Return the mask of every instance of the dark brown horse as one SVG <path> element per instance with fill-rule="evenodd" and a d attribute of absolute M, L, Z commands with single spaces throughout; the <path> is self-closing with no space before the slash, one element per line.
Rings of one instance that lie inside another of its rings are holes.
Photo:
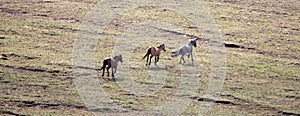
<path fill-rule="evenodd" d="M 162 44 L 156 47 L 152 47 L 148 48 L 146 55 L 142 58 L 142 60 L 146 58 L 147 57 L 146 67 L 148 64 L 150 66 L 152 57 L 155 56 L 155 64 L 159 61 L 160 51 L 162 50 L 167 51 L 165 50 L 165 46 L 166 45 Z M 149 63 L 148 63 L 149 57 L 150 55 L 150 59 Z"/>

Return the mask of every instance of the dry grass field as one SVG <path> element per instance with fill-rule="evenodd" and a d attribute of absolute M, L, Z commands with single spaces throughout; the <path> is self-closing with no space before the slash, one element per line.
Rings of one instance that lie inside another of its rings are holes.
<path fill-rule="evenodd" d="M 203 96 L 210 81 L 214 79 L 211 75 L 211 58 L 207 42 L 199 41 L 198 46 L 194 48 L 196 65 L 200 67 L 201 73 L 196 80 L 200 83 L 197 95 L 188 95 L 193 103 L 180 115 L 197 115 L 199 106 L 206 102 L 212 102 L 212 109 L 204 115 L 300 115 L 300 15 L 299 0 L 260 0 L 203 0 L 198 3 L 206 7 L 220 29 L 223 42 L 226 43 L 226 59 L 226 74 L 224 84 L 220 93 L 212 100 Z M 88 31 L 80 27 L 86 16 L 97 4 L 97 0 L 0 0 L 0 103 L 0 115 L 95 115 L 86 106 L 79 95 L 74 81 L 72 57 L 74 42 L 79 32 Z M 130 112 L 137 112 L 148 111 L 175 97 L 174 93 L 181 78 L 171 78 L 175 75 L 179 75 L 179 58 L 170 57 L 171 52 L 176 51 L 178 47 L 176 43 L 166 43 L 169 41 L 159 41 L 151 40 L 149 36 L 140 36 L 155 33 L 158 37 L 173 38 L 185 37 L 187 42 L 187 37 L 179 34 L 189 34 L 201 37 L 207 34 L 199 29 L 191 28 L 192 24 L 185 18 L 168 9 L 161 9 L 151 6 L 142 6 L 133 10 L 129 10 L 109 24 L 105 30 L 104 34 L 92 33 L 95 38 L 102 38 L 96 47 L 96 67 L 101 67 L 103 58 L 110 56 L 115 44 L 116 37 L 122 37 L 125 29 L 129 33 L 140 33 L 129 35 L 138 38 L 125 40 L 129 43 L 135 43 L 137 39 L 143 37 L 150 40 L 137 45 L 133 52 L 131 57 L 124 57 L 132 61 L 130 75 L 138 84 L 161 85 L 159 91 L 152 95 L 146 96 L 139 96 L 124 90 L 116 83 L 123 80 L 116 75 L 116 81 L 109 80 L 112 77 L 99 77 L 100 87 L 108 93 L 113 102 Z M 161 69 L 154 66 L 145 67 L 145 62 L 140 60 L 149 46 L 154 46 L 162 42 L 167 44 L 167 52 L 163 52 L 158 65 Z M 161 30 L 140 25 L 135 28 L 127 29 L 126 27 L 135 25 L 144 21 L 159 20 L 173 24 L 168 27 L 180 29 L 179 31 Z M 171 73 L 165 77 L 166 83 L 155 83 L 149 82 L 149 75 L 145 75 L 149 69 L 159 74 L 165 71 Z M 95 111 L 98 114 L 115 112 L 108 107 Z M 121 69 L 115 74 L 127 78 L 122 72 L 127 70 Z M 186 58 L 187 64 L 191 61 Z"/>

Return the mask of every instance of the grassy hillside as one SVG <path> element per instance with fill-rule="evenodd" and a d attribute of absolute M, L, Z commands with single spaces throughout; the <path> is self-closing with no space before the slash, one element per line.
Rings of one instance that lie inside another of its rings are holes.
<path fill-rule="evenodd" d="M 249 0 L 238 1 L 222 0 L 205 0 L 199 3 L 207 7 L 219 26 L 225 43 L 239 45 L 247 48 L 238 48 L 226 47 L 226 77 L 222 91 L 216 98 L 213 108 L 205 115 L 300 115 L 300 107 L 300 39 L 299 34 L 300 16 L 299 1 L 295 0 L 265 0 L 261 1 Z M 74 84 L 72 70 L 72 57 L 73 43 L 77 33 L 83 30 L 79 27 L 84 18 L 92 8 L 96 6 L 97 0 L 8 0 L 0 0 L 0 81 L 1 85 L 0 102 L 0 115 L 94 115 L 86 107 L 80 97 Z M 180 28 L 182 33 L 193 34 L 200 37 L 206 33 L 200 33 L 195 29 L 187 28 L 191 24 L 184 18 L 169 10 L 161 10 L 154 7 L 140 7 L 134 10 L 126 12 L 124 16 L 120 17 L 108 26 L 104 35 L 95 35 L 105 39 L 97 45 L 96 58 L 101 59 L 109 56 L 114 45 L 114 37 L 120 36 L 121 30 L 127 26 L 134 25 L 140 21 L 159 19 L 174 24 L 176 28 Z M 114 81 L 107 80 L 106 76 L 106 81 L 99 77 L 101 85 L 110 95 L 113 102 L 131 111 L 146 111 L 160 105 L 165 101 L 174 96 L 174 91 L 179 82 L 179 78 L 167 78 L 167 85 L 158 84 L 163 87 L 154 95 L 148 96 L 136 96 L 127 91 L 123 91 Z M 195 51 L 195 59 L 201 67 L 201 76 L 197 79 L 201 84 L 198 95 L 190 96 L 194 103 L 182 115 L 196 115 L 197 107 L 208 101 L 204 99 L 203 92 L 207 86 L 206 84 L 214 78 L 209 76 L 211 63 L 208 45 L 201 41 Z M 150 41 L 137 47 L 129 60 L 138 61 L 132 65 L 131 76 L 139 83 L 148 84 L 149 76 L 139 76 L 148 70 L 140 60 L 149 45 L 153 46 L 160 43 L 156 41 Z M 166 70 L 174 75 L 178 74 L 178 58 L 170 58 L 169 54 L 177 49 L 177 46 L 168 45 L 167 52 L 163 53 L 158 65 L 166 64 L 177 65 L 173 68 Z M 156 31 L 158 34 L 176 38 L 181 37 L 175 33 L 163 32 L 138 26 L 137 29 L 144 29 L 149 32 Z M 99 111 L 99 113 L 113 111 L 107 107 Z M 99 60 L 95 63 L 99 66 L 103 63 Z M 134 32 L 134 29 L 128 31 Z"/>

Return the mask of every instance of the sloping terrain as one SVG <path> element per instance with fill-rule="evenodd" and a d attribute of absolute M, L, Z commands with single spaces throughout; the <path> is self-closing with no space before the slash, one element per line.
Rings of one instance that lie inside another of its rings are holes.
<path fill-rule="evenodd" d="M 198 80 L 201 84 L 199 95 L 189 96 L 193 103 L 182 115 L 196 115 L 198 106 L 206 102 L 214 102 L 214 107 L 205 115 L 300 115 L 300 41 L 299 33 L 300 17 L 299 1 L 295 0 L 265 0 L 261 1 L 251 0 L 205 0 L 198 3 L 207 7 L 221 30 L 226 49 L 226 77 L 222 91 L 215 99 L 207 98 L 203 95 L 209 81 L 214 78 L 209 76 L 211 63 L 208 45 L 201 41 L 195 51 L 195 59 L 201 67 L 202 72 Z M 97 5 L 97 0 L 0 0 L 0 84 L 0 104 L 0 115 L 94 115 L 86 107 L 80 97 L 74 84 L 72 69 L 72 57 L 73 43 L 77 33 L 81 31 L 80 25 L 88 12 Z M 149 6 L 144 6 L 131 11 L 110 24 L 105 36 L 94 34 L 99 37 L 103 36 L 105 41 L 100 42 L 97 47 L 96 57 L 100 60 L 95 63 L 100 66 L 103 58 L 108 57 L 114 45 L 112 37 L 119 36 L 122 28 L 145 20 L 158 19 L 173 23 L 180 31 L 166 30 L 143 27 L 136 27 L 148 31 L 156 31 L 158 35 L 177 38 L 187 34 L 194 34 L 201 37 L 204 33 L 199 33 L 188 27 L 192 24 L 169 9 L 162 10 Z M 151 96 L 137 96 L 117 86 L 116 82 L 112 81 L 107 77 L 98 79 L 110 96 L 113 102 L 131 111 L 144 111 L 160 105 L 174 95 L 179 78 L 167 78 L 168 83 L 156 94 Z M 148 70 L 140 60 L 149 45 L 153 46 L 160 43 L 153 41 L 138 46 L 134 51 L 131 60 L 136 61 L 131 68 L 131 74 L 138 83 L 151 84 L 157 83 L 148 83 L 149 76 L 139 76 Z M 178 58 L 172 58 L 168 55 L 177 48 L 170 45 L 162 55 L 159 63 L 173 64 L 166 66 L 168 71 L 175 75 L 178 73 Z M 113 109 L 103 108 L 96 112 L 113 112 Z M 154 65 L 151 69 L 156 70 Z"/>

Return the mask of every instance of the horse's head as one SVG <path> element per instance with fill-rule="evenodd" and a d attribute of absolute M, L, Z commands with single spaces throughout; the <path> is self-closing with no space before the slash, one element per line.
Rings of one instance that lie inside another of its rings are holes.
<path fill-rule="evenodd" d="M 161 49 L 166 52 L 165 46 L 166 45 L 162 44 L 157 47 L 160 49 Z"/>
<path fill-rule="evenodd" d="M 196 39 L 191 39 L 189 43 L 191 45 L 195 47 L 197 47 L 197 44 Z"/>

